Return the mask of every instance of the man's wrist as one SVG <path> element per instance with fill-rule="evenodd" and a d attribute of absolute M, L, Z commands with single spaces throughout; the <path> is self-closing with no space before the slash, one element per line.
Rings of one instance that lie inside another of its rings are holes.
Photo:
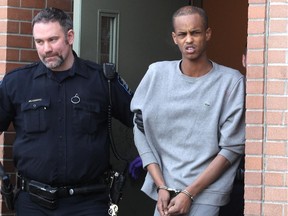
<path fill-rule="evenodd" d="M 194 201 L 194 197 L 193 196 L 190 192 L 185 189 L 180 192 L 181 193 L 182 193 L 186 195 L 188 197 L 189 197 L 192 202 Z"/>
<path fill-rule="evenodd" d="M 160 190 L 162 189 L 168 191 L 168 187 L 164 185 L 160 185 L 162 186 L 158 186 L 157 189 L 157 194 L 159 191 Z"/>

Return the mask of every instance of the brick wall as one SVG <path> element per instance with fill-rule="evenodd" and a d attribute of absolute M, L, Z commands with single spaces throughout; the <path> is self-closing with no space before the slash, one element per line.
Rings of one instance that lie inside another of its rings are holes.
<path fill-rule="evenodd" d="M 288 42 L 288 4 L 287 0 L 249 0 L 248 23 L 247 87 L 246 120 L 246 162 L 245 185 L 245 215 L 288 216 L 288 148 L 287 144 L 288 136 Z"/>
<path fill-rule="evenodd" d="M 288 28 L 288 5 L 287 0 L 249 0 L 248 23 L 247 89 L 246 120 L 247 125 L 245 188 L 245 215 L 252 216 L 256 215 L 279 216 L 288 216 L 288 148 L 287 144 L 288 136 L 288 95 Z M 0 80 L 5 73 L 14 68 L 38 59 L 34 50 L 30 24 L 32 18 L 39 9 L 49 6 L 54 6 L 72 12 L 72 0 L 4 0 L 0 0 Z M 13 174 L 12 153 L 11 148 L 15 133 L 11 129 L 0 136 L 0 145 L 3 161 L 8 172 Z M 13 212 L 8 212 L 2 203 L 1 215 L 13 215 Z M 15 180 L 15 175 L 11 177 Z"/>
<path fill-rule="evenodd" d="M 38 56 L 34 48 L 33 39 L 31 33 L 31 21 L 35 14 L 41 9 L 47 7 L 56 7 L 64 10 L 68 12 L 72 15 L 73 9 L 73 0 L 0 0 L 0 80 L 3 78 L 4 74 L 15 68 L 32 62 L 38 60 Z M 11 176 L 12 181 L 15 182 L 15 170 L 13 169 L 12 154 L 12 145 L 15 135 L 12 126 L 8 131 L 3 133 L 0 137 L 0 158 L 5 167 L 5 169 Z M 10 215 L 14 215 L 14 213 L 7 210 L 3 202 L 0 206 L 0 215 L 6 216 Z"/>

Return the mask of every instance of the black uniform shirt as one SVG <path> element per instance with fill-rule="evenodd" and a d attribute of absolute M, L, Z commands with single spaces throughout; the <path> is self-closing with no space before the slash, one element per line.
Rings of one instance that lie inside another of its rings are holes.
<path fill-rule="evenodd" d="M 13 145 L 14 162 L 19 173 L 28 178 L 56 186 L 65 185 L 71 185 L 88 182 L 96 179 L 109 167 L 109 151 L 107 123 L 107 110 L 109 102 L 108 85 L 101 66 L 91 62 L 82 60 L 75 55 L 73 68 L 63 76 L 56 76 L 40 62 L 12 71 L 5 76 L 0 87 L 0 131 L 6 130 L 12 120 L 16 131 L 16 139 Z M 132 127 L 132 114 L 130 110 L 130 103 L 132 94 L 125 83 L 118 75 L 111 81 L 112 87 L 112 116 L 118 119 L 127 126 Z"/>

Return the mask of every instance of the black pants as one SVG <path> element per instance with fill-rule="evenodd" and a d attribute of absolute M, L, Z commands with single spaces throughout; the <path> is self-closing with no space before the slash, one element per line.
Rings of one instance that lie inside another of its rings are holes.
<path fill-rule="evenodd" d="M 232 192 L 230 196 L 230 201 L 227 205 L 220 208 L 220 216 L 244 216 L 244 176 L 245 160 L 245 156 L 243 155 L 240 162 L 238 170 L 242 170 L 241 172 L 237 172 L 238 174 L 235 179 Z"/>
<path fill-rule="evenodd" d="M 82 196 L 78 196 L 63 198 L 59 199 L 58 206 L 56 210 L 52 210 L 42 207 L 30 200 L 29 194 L 27 192 L 21 191 L 18 196 L 16 200 L 15 207 L 17 216 L 108 216 L 108 196 L 101 194 L 100 196 L 97 194 Z"/>
<path fill-rule="evenodd" d="M 234 184 L 232 192 L 230 196 L 231 198 L 230 202 L 227 205 L 220 208 L 220 216 L 244 216 L 244 183 L 240 183 L 240 182 Z"/>

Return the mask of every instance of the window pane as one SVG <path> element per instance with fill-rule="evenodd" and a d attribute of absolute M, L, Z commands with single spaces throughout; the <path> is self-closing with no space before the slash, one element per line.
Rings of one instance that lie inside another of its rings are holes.
<path fill-rule="evenodd" d="M 101 43 L 100 54 L 101 64 L 105 62 L 110 62 L 109 55 L 110 57 L 110 48 L 112 44 L 110 43 L 111 41 L 111 18 L 109 17 L 102 17 L 101 22 Z"/>
<path fill-rule="evenodd" d="M 99 11 L 98 18 L 99 18 L 98 31 L 98 50 L 97 54 L 98 58 L 98 62 L 101 64 L 109 62 L 115 64 L 117 69 L 118 49 L 118 31 L 119 17 L 119 13 L 115 12 L 107 11 Z"/>

